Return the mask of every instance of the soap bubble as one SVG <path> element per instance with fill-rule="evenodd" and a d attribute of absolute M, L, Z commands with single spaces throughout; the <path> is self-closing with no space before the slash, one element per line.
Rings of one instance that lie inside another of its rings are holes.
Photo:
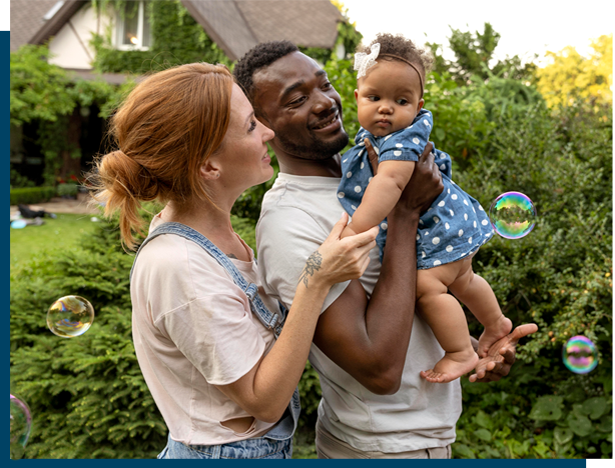
<path fill-rule="evenodd" d="M 591 372 L 598 365 L 598 352 L 594 343 L 584 336 L 580 335 L 571 338 L 564 344 L 562 353 L 564 365 L 573 372 L 579 374 L 583 374 Z"/>
<path fill-rule="evenodd" d="M 491 205 L 489 212 L 489 216 L 492 224 L 496 232 L 502 237 L 508 239 L 518 239 L 523 237 L 530 233 L 534 227 L 536 220 L 536 210 L 530 198 L 519 192 L 507 192 L 497 197 Z"/>
<path fill-rule="evenodd" d="M 30 435 L 32 419 L 29 407 L 24 400 L 13 394 L 10 394 L 10 459 L 22 459 L 26 444 Z"/>
<path fill-rule="evenodd" d="M 82 335 L 87 331 L 92 324 L 94 319 L 94 310 L 89 301 L 79 296 L 70 295 L 60 298 L 52 304 L 47 313 L 47 325 L 54 334 L 61 337 L 70 338 Z"/>

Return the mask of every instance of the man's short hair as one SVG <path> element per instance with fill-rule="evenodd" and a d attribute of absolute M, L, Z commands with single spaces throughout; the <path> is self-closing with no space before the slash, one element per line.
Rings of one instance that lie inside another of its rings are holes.
<path fill-rule="evenodd" d="M 298 47 L 288 40 L 282 41 L 272 41 L 259 44 L 250 50 L 236 63 L 233 73 L 239 86 L 243 89 L 249 100 L 253 103 L 253 93 L 254 89 L 253 76 L 256 71 L 270 65 L 279 59 L 295 51 L 299 51 Z"/>

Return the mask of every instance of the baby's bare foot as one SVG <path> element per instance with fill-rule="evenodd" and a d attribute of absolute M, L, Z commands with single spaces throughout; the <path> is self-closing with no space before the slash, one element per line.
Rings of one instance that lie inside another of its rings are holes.
<path fill-rule="evenodd" d="M 430 370 L 420 372 L 421 377 L 433 383 L 444 383 L 452 381 L 473 370 L 479 360 L 478 356 L 470 346 L 469 348 L 463 351 L 450 353 L 448 351 L 443 358 Z"/>
<path fill-rule="evenodd" d="M 491 346 L 498 340 L 509 334 L 512 329 L 512 321 L 503 315 L 501 315 L 499 319 L 485 328 L 479 339 L 477 352 L 480 357 L 483 358 L 487 356 L 487 352 Z"/>

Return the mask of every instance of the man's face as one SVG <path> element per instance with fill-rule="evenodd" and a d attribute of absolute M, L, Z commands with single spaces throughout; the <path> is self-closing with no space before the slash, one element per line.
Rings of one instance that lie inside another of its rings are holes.
<path fill-rule="evenodd" d="M 343 128 L 341 99 L 329 81 L 325 72 L 309 57 L 299 52 L 293 52 L 254 74 L 254 106 L 257 111 L 257 115 L 276 135 L 272 144 L 289 155 L 302 159 L 319 160 L 328 159 L 342 150 L 348 142 L 348 136 Z"/>

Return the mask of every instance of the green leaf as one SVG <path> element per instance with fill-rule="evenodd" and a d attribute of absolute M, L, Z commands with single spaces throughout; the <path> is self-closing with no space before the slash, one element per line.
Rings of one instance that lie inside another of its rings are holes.
<path fill-rule="evenodd" d="M 601 418 L 599 423 L 596 427 L 597 431 L 609 433 L 612 431 L 613 425 L 612 421 L 612 417 L 610 414 L 606 414 L 608 415 L 605 415 Z"/>
<path fill-rule="evenodd" d="M 556 427 L 554 431 L 554 436 L 556 440 L 559 444 L 563 445 L 570 441 L 573 437 L 573 433 L 571 429 L 567 428 Z"/>
<path fill-rule="evenodd" d="M 596 397 L 586 400 L 583 404 L 583 409 L 585 413 L 592 419 L 597 419 L 604 414 L 607 409 L 607 400 L 603 397 Z"/>
<path fill-rule="evenodd" d="M 461 458 L 473 459 L 477 458 L 473 452 L 467 445 L 463 444 L 454 444 L 453 447 L 454 451 L 458 454 L 461 455 Z"/>
<path fill-rule="evenodd" d="M 480 410 L 474 418 L 477 424 L 482 427 L 488 429 L 492 429 L 493 427 L 493 422 L 491 419 L 484 411 Z"/>
<path fill-rule="evenodd" d="M 559 396 L 544 396 L 539 398 L 532 408 L 529 417 L 535 420 L 556 421 L 562 417 L 562 406 L 563 398 Z"/>
<path fill-rule="evenodd" d="M 491 434 L 488 430 L 484 429 L 479 429 L 474 432 L 474 433 L 478 438 L 482 440 L 487 442 L 491 440 L 492 436 Z"/>
<path fill-rule="evenodd" d="M 574 413 L 569 413 L 566 419 L 571 430 L 577 435 L 584 437 L 589 435 L 592 431 L 592 425 L 590 420 L 585 416 L 580 416 Z"/>

